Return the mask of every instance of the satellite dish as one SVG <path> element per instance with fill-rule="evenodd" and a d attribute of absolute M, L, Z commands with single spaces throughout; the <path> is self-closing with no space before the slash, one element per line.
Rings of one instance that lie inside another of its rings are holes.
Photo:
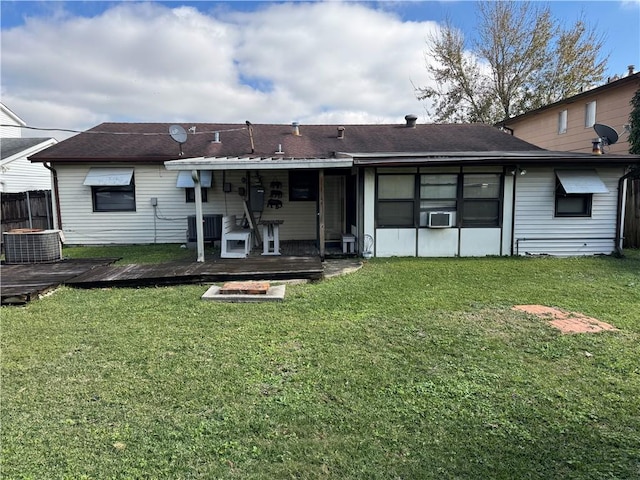
<path fill-rule="evenodd" d="M 609 126 L 603 124 L 599 124 L 595 123 L 593 127 L 597 135 L 602 139 L 603 145 L 610 145 L 615 144 L 618 140 L 619 136 L 615 129 Z"/>
<path fill-rule="evenodd" d="M 174 141 L 181 144 L 186 142 L 187 138 L 187 132 L 182 126 L 178 125 L 173 125 L 169 127 L 169 132 Z"/>
<path fill-rule="evenodd" d="M 180 144 L 180 156 L 183 156 L 182 145 L 187 141 L 187 132 L 182 126 L 178 125 L 171 125 L 169 128 L 169 133 L 173 140 Z"/>

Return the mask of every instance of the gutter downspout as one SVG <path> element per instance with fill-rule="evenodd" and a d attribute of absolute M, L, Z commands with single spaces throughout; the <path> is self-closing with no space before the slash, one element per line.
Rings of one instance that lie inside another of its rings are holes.
<path fill-rule="evenodd" d="M 514 167 L 513 179 L 512 194 L 512 201 L 511 224 L 511 236 L 510 255 L 513 256 L 514 254 L 514 245 L 516 244 L 515 235 L 516 204 L 517 196 L 516 190 L 517 178 L 517 167 Z M 518 247 L 515 250 L 515 254 L 519 255 Z"/>
<path fill-rule="evenodd" d="M 615 242 L 616 240 L 615 250 L 617 255 L 622 256 L 623 252 L 622 246 L 623 238 L 621 238 L 622 227 L 621 222 L 624 222 L 623 213 L 624 194 L 623 189 L 624 182 L 628 179 L 636 176 L 640 177 L 640 170 L 632 169 L 620 178 L 618 182 L 618 198 L 616 216 L 616 221 Z"/>
<path fill-rule="evenodd" d="M 59 195 L 59 187 L 58 182 L 57 171 L 50 165 L 46 163 L 43 163 L 43 166 L 52 172 L 53 182 L 53 190 L 55 198 L 56 218 L 56 222 L 58 224 L 53 227 L 62 231 L 62 225 L 60 204 Z"/>

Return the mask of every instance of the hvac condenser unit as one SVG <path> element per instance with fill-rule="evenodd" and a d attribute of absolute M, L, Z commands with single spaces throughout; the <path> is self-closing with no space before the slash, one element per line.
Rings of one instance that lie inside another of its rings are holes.
<path fill-rule="evenodd" d="M 221 240 L 222 232 L 222 215 L 212 214 L 205 214 L 203 217 L 203 225 L 204 241 L 212 241 Z M 194 215 L 188 217 L 187 242 L 196 242 L 196 216 Z"/>
<path fill-rule="evenodd" d="M 5 259 L 7 264 L 24 264 L 45 263 L 58 261 L 62 259 L 62 244 L 59 230 L 19 229 L 3 233 L 4 246 L 5 252 Z"/>
<path fill-rule="evenodd" d="M 453 212 L 429 212 L 428 219 L 428 228 L 448 228 L 452 227 L 453 223 Z"/>

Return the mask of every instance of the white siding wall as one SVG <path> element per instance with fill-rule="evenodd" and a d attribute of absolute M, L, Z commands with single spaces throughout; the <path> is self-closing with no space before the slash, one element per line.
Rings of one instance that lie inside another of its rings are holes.
<path fill-rule="evenodd" d="M 195 203 L 186 203 L 184 189 L 176 187 L 178 171 L 166 171 L 163 165 L 138 165 L 134 167 L 136 212 L 93 212 L 91 193 L 91 187 L 82 185 L 91 165 L 57 165 L 62 226 L 68 244 L 136 244 L 159 243 L 181 243 L 186 241 L 187 216 L 195 214 Z M 288 175 L 286 171 L 275 171 L 261 177 L 265 191 L 265 206 L 262 219 L 278 219 L 285 220 L 280 230 L 280 240 L 299 239 L 297 240 L 316 239 L 316 202 L 288 202 Z M 214 171 L 212 186 L 207 192 L 208 200 L 203 206 L 203 214 L 234 214 L 240 217 L 244 214 L 242 199 L 238 194 L 238 188 L 247 186 L 242 180 L 245 171 L 230 171 L 225 173 L 224 181 L 232 184 L 232 193 L 223 193 L 223 172 Z M 283 207 L 279 209 L 265 207 L 270 195 L 270 183 L 273 179 L 282 182 Z M 157 208 L 151 206 L 151 198 L 157 198 Z M 128 165 L 112 164 L 114 168 Z M 256 212 L 256 221 L 261 215 Z"/>
<path fill-rule="evenodd" d="M 374 254 L 377 254 L 376 250 L 377 248 L 377 240 L 375 234 L 375 170 L 372 168 L 367 168 L 364 172 L 364 180 L 363 193 L 364 197 L 363 214 L 363 240 L 365 235 L 370 235 L 374 240 Z"/>
<path fill-rule="evenodd" d="M 610 192 L 606 194 L 593 194 L 592 217 L 554 218 L 555 202 L 555 174 L 553 168 L 527 168 L 527 175 L 516 178 L 516 202 L 514 232 L 514 254 L 524 255 L 531 254 L 544 254 L 560 256 L 572 256 L 602 254 L 611 254 L 614 250 L 618 180 L 623 174 L 622 168 L 604 168 L 596 170 Z M 545 240 L 525 240 L 539 238 Z"/>
<path fill-rule="evenodd" d="M 26 155 L 4 164 L 0 172 L 0 187 L 4 193 L 15 193 L 36 190 L 51 190 L 51 176 L 49 171 L 41 163 L 32 163 L 28 161 Z"/>
<path fill-rule="evenodd" d="M 14 138 L 22 138 L 22 128 L 6 127 L 0 127 L 0 137 L 3 138 L 9 137 Z M 0 110 L 0 124 L 5 125 L 21 125 L 12 115 L 10 115 L 5 111 L 3 106 Z"/>

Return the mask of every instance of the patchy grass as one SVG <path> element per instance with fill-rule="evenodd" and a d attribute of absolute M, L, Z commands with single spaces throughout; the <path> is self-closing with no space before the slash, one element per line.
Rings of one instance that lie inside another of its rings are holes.
<path fill-rule="evenodd" d="M 221 304 L 199 300 L 206 287 L 196 286 L 137 289 L 59 290 L 53 295 L 20 308 L 2 308 L 2 478 L 231 478 L 254 479 L 291 478 L 387 479 L 394 478 L 589 479 L 640 478 L 640 254 L 632 251 L 627 258 L 374 259 L 357 273 L 312 284 L 287 286 L 287 299 L 281 304 Z M 563 336 L 543 320 L 510 309 L 513 304 L 543 304 L 583 313 L 615 325 L 620 331 Z"/>

